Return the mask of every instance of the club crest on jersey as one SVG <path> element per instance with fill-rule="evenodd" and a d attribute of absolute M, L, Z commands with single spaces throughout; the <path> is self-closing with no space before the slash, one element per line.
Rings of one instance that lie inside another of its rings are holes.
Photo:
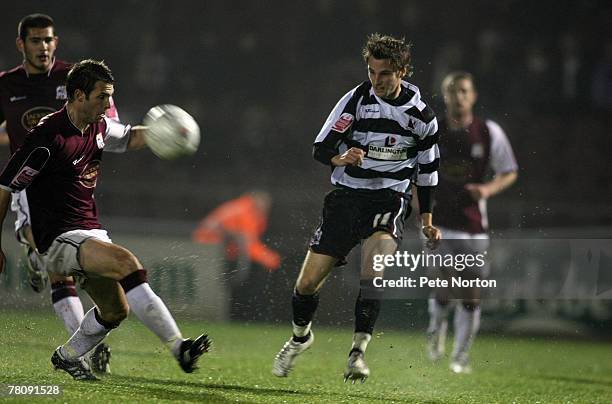
<path fill-rule="evenodd" d="M 350 128 L 354 120 L 354 116 L 348 113 L 343 113 L 335 123 L 333 124 L 332 129 L 333 130 L 340 133 L 343 133 Z"/>
<path fill-rule="evenodd" d="M 28 110 L 24 112 L 21 118 L 21 123 L 24 129 L 28 131 L 37 125 L 41 119 L 51 113 L 56 112 L 53 108 L 42 106 L 38 106 Z"/>
<path fill-rule="evenodd" d="M 105 145 L 104 140 L 102 133 L 98 133 L 96 136 L 96 139 L 97 145 L 99 149 L 103 149 Z"/>
<path fill-rule="evenodd" d="M 483 158 L 484 156 L 484 148 L 483 144 L 479 143 L 476 143 L 472 145 L 471 150 L 471 157 L 474 158 Z"/>
<path fill-rule="evenodd" d="M 56 87 L 56 99 L 61 100 L 66 100 L 67 98 L 67 90 L 65 85 L 61 85 Z"/>
<path fill-rule="evenodd" d="M 79 177 L 79 183 L 83 185 L 84 187 L 89 188 L 93 188 L 96 186 L 98 174 L 100 166 L 100 160 L 93 160 L 88 163 L 84 168 Z"/>

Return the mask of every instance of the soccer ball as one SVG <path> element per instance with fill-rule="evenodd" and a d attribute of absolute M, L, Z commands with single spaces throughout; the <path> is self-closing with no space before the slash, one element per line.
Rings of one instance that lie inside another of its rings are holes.
<path fill-rule="evenodd" d="M 198 124 L 192 116 L 180 107 L 168 104 L 154 106 L 149 110 L 143 120 L 143 124 L 147 126 L 145 133 L 145 140 L 147 145 L 155 155 L 163 159 L 174 159 L 179 157 L 193 154 L 197 151 L 200 141 L 200 130 Z"/>

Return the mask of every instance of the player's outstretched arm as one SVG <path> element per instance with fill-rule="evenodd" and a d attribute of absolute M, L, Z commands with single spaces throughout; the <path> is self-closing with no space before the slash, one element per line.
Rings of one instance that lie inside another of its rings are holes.
<path fill-rule="evenodd" d="M 3 188 L 0 188 L 0 228 L 1 230 L 8 209 L 11 197 L 11 192 Z M 0 274 L 4 271 L 6 261 L 4 253 L 2 247 L 2 233 L 0 230 Z"/>
<path fill-rule="evenodd" d="M 133 126 L 131 129 L 130 139 L 128 145 L 128 150 L 138 150 L 143 148 L 146 146 L 145 137 L 145 132 L 148 127 L 141 125 Z"/>

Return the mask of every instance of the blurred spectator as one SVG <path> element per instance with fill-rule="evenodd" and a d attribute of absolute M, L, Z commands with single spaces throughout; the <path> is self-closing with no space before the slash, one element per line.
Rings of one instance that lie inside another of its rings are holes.
<path fill-rule="evenodd" d="M 262 267 L 269 272 L 277 270 L 280 265 L 280 254 L 266 246 L 260 239 L 267 227 L 267 220 L 272 200 L 270 195 L 265 191 L 253 190 L 237 198 L 223 203 L 206 216 L 192 235 L 193 240 L 198 243 L 207 244 L 223 244 L 225 251 L 225 275 L 228 279 L 229 289 L 231 297 L 230 310 L 230 317 L 235 320 L 247 320 L 253 317 L 252 311 L 256 304 L 258 293 L 251 293 L 258 285 L 257 278 L 261 277 L 261 272 L 250 271 L 251 267 Z"/>
<path fill-rule="evenodd" d="M 197 229 L 193 232 L 192 237 L 195 242 L 205 244 L 216 244 L 223 243 L 225 247 L 225 256 L 228 262 L 237 264 L 242 256 L 246 256 L 248 260 L 259 264 L 270 272 L 277 270 L 280 265 L 280 254 L 266 246 L 260 239 L 267 227 L 267 220 L 272 201 L 271 196 L 266 192 L 258 190 L 252 190 L 235 199 L 225 202 L 208 214 L 200 223 Z"/>

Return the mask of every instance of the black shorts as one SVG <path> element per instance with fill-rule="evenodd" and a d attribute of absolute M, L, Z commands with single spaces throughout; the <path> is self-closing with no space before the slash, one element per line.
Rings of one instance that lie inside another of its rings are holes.
<path fill-rule="evenodd" d="M 389 189 L 377 190 L 358 190 L 347 188 L 339 188 L 328 193 L 324 200 L 321 222 L 310 241 L 310 249 L 316 253 L 328 255 L 340 259 L 339 265 L 346 263 L 346 257 L 352 248 L 378 231 L 383 231 L 389 233 L 398 241 L 402 239 L 405 221 L 410 215 L 411 209 L 409 196 Z"/>

